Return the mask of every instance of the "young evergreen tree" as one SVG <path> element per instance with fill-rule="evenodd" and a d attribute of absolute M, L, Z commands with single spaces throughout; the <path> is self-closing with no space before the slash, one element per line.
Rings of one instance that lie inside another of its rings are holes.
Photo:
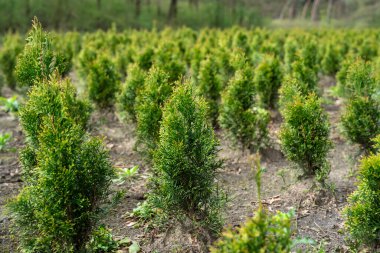
<path fill-rule="evenodd" d="M 120 81 L 120 77 L 115 65 L 113 61 L 108 56 L 104 54 L 100 54 L 90 65 L 88 71 L 87 82 L 89 98 L 100 108 L 105 108 L 110 107 L 115 103 L 116 94 L 119 89 Z"/>
<path fill-rule="evenodd" d="M 42 27 L 37 18 L 34 18 L 31 31 L 29 33 L 26 40 L 26 44 L 23 50 L 17 58 L 17 61 L 15 69 L 15 73 L 17 81 L 21 86 L 31 86 L 45 79 L 47 79 L 55 72 L 62 76 L 68 72 L 70 67 L 70 63 L 61 52 L 55 52 L 53 49 L 51 36 L 42 30 Z"/>
<path fill-rule="evenodd" d="M 88 136 L 83 126 L 87 123 L 89 107 L 87 103 L 79 100 L 75 97 L 74 89 L 69 82 L 62 82 L 56 79 L 36 85 L 32 88 L 25 106 L 21 108 L 20 120 L 27 137 L 27 144 L 21 154 L 21 161 L 24 177 L 24 186 L 18 196 L 8 204 L 8 210 L 19 238 L 22 252 L 86 252 L 86 245 L 90 238 L 92 232 L 98 223 L 102 204 L 108 201 L 109 188 L 114 172 L 110 162 L 108 153 L 99 139 Z"/>
<path fill-rule="evenodd" d="M 373 65 L 362 60 L 358 59 L 349 67 L 343 92 L 345 99 L 346 97 L 345 105 L 345 109 L 342 115 L 341 120 L 344 132 L 348 138 L 350 140 L 361 145 L 366 150 L 370 150 L 373 144 L 372 139 L 380 133 L 380 110 L 379 112 L 380 105 L 376 96 L 377 91 L 378 93 L 378 82 L 375 76 Z"/>
<path fill-rule="evenodd" d="M 363 247 L 363 244 L 369 246 L 374 247 L 370 251 L 375 250 L 374 246 L 379 245 L 380 241 L 380 181 L 380 154 L 378 151 L 363 159 L 362 159 L 359 171 L 358 184 L 358 188 L 348 197 L 348 204 L 343 213 L 345 217 L 345 225 L 350 233 L 350 237 L 358 246 Z M 380 145 L 380 138 L 378 137 L 372 142 L 376 143 L 374 149 L 379 149 Z"/>
<path fill-rule="evenodd" d="M 118 110 L 122 113 L 126 113 L 129 119 L 136 123 L 136 99 L 141 89 L 143 88 L 146 74 L 137 64 L 133 64 L 129 66 L 127 72 L 127 77 L 125 82 L 122 86 L 121 91 L 117 98 L 118 104 Z"/>
<path fill-rule="evenodd" d="M 212 58 L 208 57 L 208 58 L 202 61 L 201 60 L 199 72 L 197 80 L 197 93 L 205 98 L 208 104 L 209 108 L 209 117 L 213 125 L 216 126 L 219 113 L 219 109 L 221 86 L 221 79 L 218 73 L 218 67 L 216 63 Z"/>
<path fill-rule="evenodd" d="M 265 55 L 263 59 L 260 64 L 256 68 L 254 74 L 254 81 L 256 89 L 257 90 L 261 106 L 265 108 L 269 107 L 274 108 L 276 100 L 278 96 L 278 89 L 280 88 L 282 79 L 282 75 L 280 62 L 275 56 L 269 55 Z"/>
<path fill-rule="evenodd" d="M 23 48 L 23 42 L 19 34 L 7 34 L 4 38 L 2 45 L 0 49 L 0 70 L 5 77 L 5 81 L 8 86 L 9 87 L 14 90 L 16 88 L 16 84 L 15 69 L 17 56 L 20 54 Z"/>
<path fill-rule="evenodd" d="M 317 180 L 323 182 L 330 172 L 330 166 L 327 160 L 327 152 L 332 148 L 332 143 L 329 139 L 329 124 L 326 112 L 325 112 L 321 106 L 321 101 L 313 92 L 307 96 L 303 96 L 298 94 L 294 95 L 291 102 L 285 103 L 285 107 L 282 111 L 284 122 L 281 127 L 280 133 L 280 137 L 282 149 L 288 159 L 296 163 L 309 175 L 317 175 Z"/>
<path fill-rule="evenodd" d="M 169 98 L 172 93 L 174 84 L 169 82 L 169 76 L 163 71 L 155 67 L 152 67 L 146 77 L 144 86 L 138 95 L 136 105 L 137 127 L 137 131 L 138 145 L 142 145 L 143 151 L 146 152 L 148 157 L 151 157 L 153 151 L 157 146 L 159 138 L 159 131 L 162 118 L 162 108 L 167 99 Z"/>
<path fill-rule="evenodd" d="M 160 129 L 160 137 L 157 149 L 154 155 L 154 166 L 156 173 L 153 179 L 154 187 L 148 199 L 156 206 L 161 208 L 167 213 L 181 216 L 184 215 L 195 221 L 199 220 L 207 224 L 208 228 L 214 232 L 218 232 L 222 225 L 220 217 L 221 199 L 222 195 L 215 181 L 216 171 L 220 168 L 222 164 L 217 155 L 218 149 L 218 142 L 213 130 L 212 126 L 208 124 L 207 117 L 207 105 L 203 99 L 194 96 L 192 89 L 187 83 L 177 88 L 165 105 L 163 112 L 163 117 Z"/>
<path fill-rule="evenodd" d="M 249 149 L 252 150 L 257 150 L 266 142 L 268 133 L 267 127 L 270 119 L 267 111 L 259 107 L 257 108 L 255 99 L 256 95 L 253 80 L 253 70 L 248 62 L 247 63 L 243 57 L 234 64 L 239 67 L 239 68 L 222 94 L 221 99 L 220 114 L 219 121 L 222 128 L 226 130 L 228 134 L 235 143 L 239 143 L 242 147 L 243 150 Z"/>

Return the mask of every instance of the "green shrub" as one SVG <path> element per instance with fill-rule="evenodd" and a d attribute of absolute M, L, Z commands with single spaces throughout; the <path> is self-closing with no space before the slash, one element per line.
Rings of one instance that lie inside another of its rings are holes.
<path fill-rule="evenodd" d="M 303 60 L 296 60 L 292 65 L 292 70 L 290 74 L 291 77 L 295 78 L 298 82 L 302 83 L 305 87 L 307 87 L 308 92 L 316 92 L 317 90 L 318 79 L 317 74 L 314 70 L 308 67 Z"/>
<path fill-rule="evenodd" d="M 284 66 L 286 73 L 290 73 L 292 69 L 292 65 L 295 61 L 299 59 L 299 56 L 297 55 L 297 51 L 299 47 L 299 45 L 297 41 L 294 37 L 290 37 L 290 36 L 286 38 L 284 46 Z"/>
<path fill-rule="evenodd" d="M 217 121 L 219 113 L 218 110 L 220 101 L 221 83 L 221 79 L 218 73 L 218 66 L 212 58 L 208 57 L 208 58 L 202 61 L 201 60 L 199 72 L 197 80 L 197 93 L 205 98 L 207 103 L 209 107 L 209 117 L 214 126 L 217 125 Z"/>
<path fill-rule="evenodd" d="M 283 82 L 280 89 L 279 90 L 279 107 L 281 113 L 286 108 L 288 104 L 290 104 L 294 101 L 293 97 L 298 96 L 307 96 L 310 92 L 306 84 L 298 81 L 298 80 L 294 78 L 289 75 L 288 75 L 284 77 Z"/>
<path fill-rule="evenodd" d="M 218 232 L 222 225 L 219 212 L 221 207 L 221 193 L 215 181 L 216 172 L 221 166 L 221 161 L 218 160 L 218 142 L 215 136 L 213 129 L 207 122 L 207 106 L 204 100 L 194 96 L 190 86 L 185 84 L 177 88 L 164 107 L 162 123 L 160 129 L 160 137 L 158 147 L 154 155 L 154 166 L 156 174 L 152 179 L 154 187 L 148 198 L 155 206 L 160 208 L 165 212 L 174 215 L 185 215 L 194 221 L 199 221 L 204 222 L 211 231 Z"/>
<path fill-rule="evenodd" d="M 185 62 L 181 58 L 180 53 L 178 48 L 175 44 L 170 42 L 165 42 L 167 43 L 162 43 L 158 49 L 153 62 L 155 66 L 161 69 L 168 74 L 170 82 L 174 82 L 180 79 L 186 72 L 186 66 Z"/>
<path fill-rule="evenodd" d="M 326 114 L 321 106 L 321 102 L 314 93 L 307 96 L 295 95 L 292 102 L 287 103 L 283 111 L 282 112 L 284 120 L 280 132 L 280 137 L 282 149 L 287 158 L 297 164 L 309 175 L 317 175 L 318 181 L 323 181 L 327 176 L 330 170 L 330 166 L 326 158 L 328 151 L 332 148 L 332 143 L 329 139 L 329 122 Z"/>
<path fill-rule="evenodd" d="M 358 59 L 352 63 L 348 69 L 343 92 L 345 98 L 349 98 L 357 96 L 370 96 L 379 88 L 375 76 L 373 64 L 370 62 L 366 62 L 360 59 Z"/>
<path fill-rule="evenodd" d="M 338 96 L 344 96 L 345 89 L 347 77 L 347 73 L 354 60 L 352 56 L 346 56 L 346 59 L 341 62 L 341 65 L 339 70 L 336 74 L 337 85 L 336 87 Z"/>
<path fill-rule="evenodd" d="M 129 66 L 127 72 L 127 77 L 125 82 L 122 86 L 121 91 L 117 98 L 119 111 L 123 113 L 125 112 L 132 121 L 136 122 L 136 99 L 140 90 L 144 87 L 145 73 L 137 64 L 133 64 Z"/>
<path fill-rule="evenodd" d="M 236 143 L 241 145 L 243 150 L 249 149 L 252 150 L 257 150 L 266 142 L 268 133 L 267 127 L 270 119 L 269 113 L 265 110 L 256 106 L 255 95 L 256 95 L 254 87 L 252 70 L 249 64 L 244 63 L 242 68 L 238 69 L 227 87 L 222 94 L 221 98 L 220 113 L 219 121 L 222 128 L 226 130 L 231 139 Z"/>
<path fill-rule="evenodd" d="M 259 97 L 261 105 L 266 108 L 270 107 L 274 108 L 276 100 L 278 96 L 278 90 L 281 86 L 282 76 L 281 68 L 279 60 L 275 57 L 271 55 L 265 55 L 265 56 L 261 63 L 256 67 L 254 75 L 254 81 Z"/>
<path fill-rule="evenodd" d="M 88 71 L 87 82 L 89 98 L 100 108 L 105 108 L 110 107 L 114 104 L 116 93 L 119 89 L 120 81 L 120 77 L 115 65 L 113 61 L 110 60 L 108 56 L 104 54 L 99 54 L 89 67 Z"/>
<path fill-rule="evenodd" d="M 325 49 L 322 59 L 321 63 L 321 67 L 324 73 L 328 75 L 334 75 L 339 71 L 340 67 L 340 63 L 341 59 L 340 60 L 341 55 L 336 46 L 332 45 L 332 43 L 328 43 Z"/>
<path fill-rule="evenodd" d="M 21 252 L 84 252 L 93 230 L 96 226 L 102 212 L 101 206 L 108 202 L 109 188 L 114 172 L 110 162 L 108 153 L 104 148 L 101 140 L 88 136 L 82 126 L 87 120 L 84 112 L 84 118 L 80 118 L 84 111 L 83 102 L 76 99 L 73 87 L 66 83 L 61 84 L 54 80 L 47 83 L 43 83 L 32 88 L 29 99 L 25 106 L 21 108 L 20 120 L 27 137 L 27 145 L 22 152 L 21 160 L 24 176 L 24 186 L 17 197 L 8 204 L 8 211 L 11 218 L 20 243 Z"/>
<path fill-rule="evenodd" d="M 348 206 L 344 209 L 343 213 L 345 217 L 345 225 L 349 232 L 352 240 L 359 246 L 363 246 L 363 244 L 367 244 L 369 246 L 379 245 L 380 241 L 380 182 L 380 154 L 378 151 L 376 154 L 372 154 L 366 158 L 362 159 L 359 171 L 358 186 L 356 190 L 348 197 Z M 375 141 L 377 148 L 379 147 L 380 139 L 378 136 Z"/>
<path fill-rule="evenodd" d="M 32 28 L 27 37 L 26 42 L 27 42 L 23 50 L 17 58 L 17 61 L 15 69 L 16 79 L 21 86 L 31 86 L 38 83 L 44 79 L 48 79 L 55 71 L 62 76 L 68 72 L 70 67 L 70 62 L 66 59 L 62 53 L 53 52 L 52 40 L 50 34 L 43 31 L 41 25 L 36 18 L 33 21 Z"/>
<path fill-rule="evenodd" d="M 380 107 L 379 103 L 375 100 L 369 97 L 362 96 L 358 96 L 349 99 L 346 104 L 346 108 L 342 115 L 341 120 L 344 132 L 348 139 L 355 143 L 360 144 L 365 150 L 370 150 L 373 144 L 372 140 L 376 135 L 380 134 Z"/>
<path fill-rule="evenodd" d="M 41 130 L 44 115 L 55 115 L 55 117 L 68 117 L 83 128 L 86 128 L 90 115 L 91 109 L 88 102 L 77 99 L 75 87 L 67 80 L 62 81 L 54 77 L 51 81 L 46 81 L 39 84 L 39 87 L 34 87 L 29 93 L 29 101 L 19 110 L 20 123 L 31 146 L 38 147 L 38 134 Z"/>
<path fill-rule="evenodd" d="M 174 85 L 169 82 L 169 76 L 163 71 L 157 68 L 152 67 L 146 77 L 144 86 L 138 95 L 136 105 L 137 127 L 137 131 L 138 145 L 143 145 L 143 152 L 146 152 L 148 157 L 151 157 L 153 149 L 154 150 L 158 142 L 159 136 L 160 123 L 162 118 L 162 107 L 171 94 Z"/>
<path fill-rule="evenodd" d="M 250 219 L 242 226 L 237 229 L 237 231 L 229 229 L 224 232 L 221 239 L 216 242 L 215 246 L 211 250 L 212 253 L 235 253 L 239 252 L 264 253 L 268 253 L 272 252 L 277 253 L 284 253 L 291 252 L 292 238 L 291 240 L 292 232 L 291 225 L 292 215 L 289 213 L 283 213 L 279 212 L 273 216 L 265 210 L 260 209 L 254 213 L 254 217 Z"/>
<path fill-rule="evenodd" d="M 4 39 L 2 46 L 0 49 L 0 70 L 5 77 L 5 80 L 8 86 L 12 89 L 16 89 L 16 80 L 14 70 L 16 65 L 16 61 L 17 57 L 21 52 L 23 47 L 23 43 L 21 37 L 17 34 L 7 34 Z"/>
<path fill-rule="evenodd" d="M 140 68 L 146 71 L 148 71 L 151 67 L 153 63 L 153 60 L 155 53 L 153 49 L 149 47 L 146 47 L 137 57 L 136 62 Z"/>

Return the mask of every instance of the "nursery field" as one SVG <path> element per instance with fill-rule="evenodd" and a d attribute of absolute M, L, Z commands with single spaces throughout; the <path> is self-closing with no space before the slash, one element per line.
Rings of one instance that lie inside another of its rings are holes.
<path fill-rule="evenodd" d="M 0 95 L 0 252 L 380 252 L 380 156 L 378 152 L 380 128 L 380 29 L 348 30 L 247 29 L 241 28 L 192 30 L 187 28 L 156 30 L 127 30 L 119 33 L 114 29 L 89 33 L 46 33 L 36 19 L 27 35 L 7 34 L 0 38 Z"/>

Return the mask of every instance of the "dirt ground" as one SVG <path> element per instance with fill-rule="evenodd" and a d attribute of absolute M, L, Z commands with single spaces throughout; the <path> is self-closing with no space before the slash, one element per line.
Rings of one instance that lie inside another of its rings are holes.
<path fill-rule="evenodd" d="M 340 212 L 345 205 L 347 195 L 355 189 L 355 175 L 360 152 L 357 146 L 346 142 L 339 128 L 339 120 L 341 108 L 341 101 L 332 98 L 327 89 L 334 84 L 334 79 L 323 77 L 320 82 L 326 102 L 325 107 L 329 115 L 331 123 L 331 136 L 334 146 L 329 155 L 331 170 L 328 180 L 330 190 L 322 190 L 310 179 L 299 179 L 300 173 L 281 153 L 278 134 L 281 123 L 281 118 L 277 112 L 272 112 L 272 121 L 270 125 L 270 146 L 262 152 L 262 165 L 265 169 L 262 178 L 262 193 L 264 205 L 271 211 L 279 210 L 284 211 L 295 210 L 294 225 L 294 236 L 309 237 L 324 245 L 327 252 L 347 252 L 349 248 L 345 244 L 343 229 L 343 222 Z M 194 231 L 190 231 L 186 225 L 173 224 L 164 231 L 151 230 L 147 231 L 144 226 L 138 226 L 135 219 L 130 217 L 130 213 L 137 205 L 144 200 L 144 195 L 147 191 L 146 184 L 150 170 L 150 166 L 134 149 L 135 139 L 133 125 L 121 122 L 113 112 L 101 112 L 95 111 L 91 120 L 91 134 L 104 136 L 106 144 L 110 151 L 113 164 L 118 167 L 126 167 L 139 166 L 139 173 L 136 178 L 119 186 L 127 192 L 119 205 L 115 207 L 103 222 L 110 227 L 116 238 L 129 237 L 139 243 L 143 252 L 206 252 L 208 240 L 201 241 Z M 218 131 L 217 134 L 221 141 L 220 158 L 224 160 L 224 166 L 218 173 L 218 181 L 228 194 L 229 200 L 224 216 L 226 225 L 238 226 L 249 217 L 257 206 L 257 190 L 250 164 L 250 156 L 231 146 L 230 142 L 225 139 L 222 132 Z M 16 194 L 21 185 L 20 170 L 17 156 L 20 149 L 23 145 L 23 136 L 16 117 L 0 111 L 0 132 L 12 132 L 13 137 L 8 150 L 0 153 L 0 213 L 6 200 Z M 7 236 L 7 218 L 4 214 L 0 214 L 0 252 L 16 252 L 14 245 L 10 246 Z M 5 95 L 10 96 L 11 92 L 5 89 Z"/>

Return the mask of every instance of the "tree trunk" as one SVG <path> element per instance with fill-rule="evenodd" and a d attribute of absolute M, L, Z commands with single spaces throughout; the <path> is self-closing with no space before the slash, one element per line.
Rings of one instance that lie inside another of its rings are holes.
<path fill-rule="evenodd" d="M 140 16 L 141 12 L 141 0 L 135 0 L 135 18 L 138 18 Z"/>
<path fill-rule="evenodd" d="M 333 1 L 334 0 L 330 0 L 328 1 L 327 12 L 327 18 L 328 22 L 330 22 L 332 9 Z"/>
<path fill-rule="evenodd" d="M 161 7 L 161 0 L 157 0 L 157 16 L 161 16 L 162 12 Z"/>
<path fill-rule="evenodd" d="M 177 14 L 177 4 L 178 0 L 171 0 L 170 3 L 170 5 L 168 13 L 168 21 L 171 22 L 176 18 Z"/>
<path fill-rule="evenodd" d="M 307 15 L 308 10 L 311 2 L 311 0 L 307 0 L 304 5 L 302 12 L 302 19 L 305 19 Z"/>
<path fill-rule="evenodd" d="M 314 1 L 311 14 L 311 20 L 313 21 L 317 21 L 318 17 L 318 9 L 320 2 L 320 0 L 314 0 Z"/>
<path fill-rule="evenodd" d="M 297 0 L 291 0 L 290 3 L 288 14 L 288 16 L 291 20 L 292 19 L 295 17 L 296 10 L 296 6 Z"/>
<path fill-rule="evenodd" d="M 288 8 L 288 7 L 292 0 L 287 0 L 281 11 L 279 19 L 283 19 L 285 15 L 285 13 Z"/>

